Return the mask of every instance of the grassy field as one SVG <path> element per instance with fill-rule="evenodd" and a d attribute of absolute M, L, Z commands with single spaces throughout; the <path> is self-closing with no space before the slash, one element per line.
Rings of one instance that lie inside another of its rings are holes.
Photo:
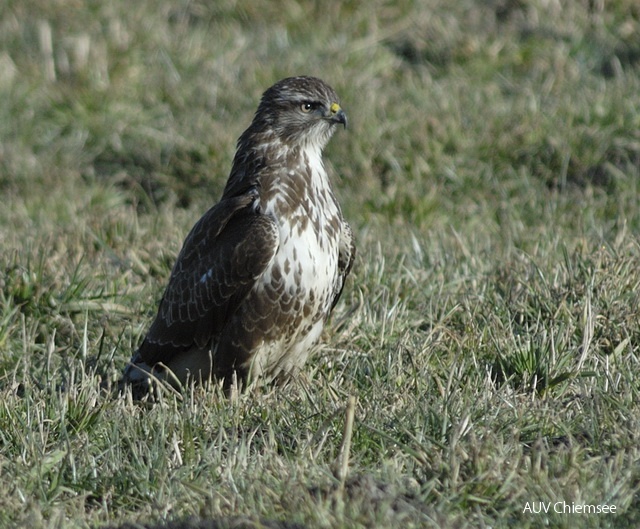
<path fill-rule="evenodd" d="M 640 10 L 636 0 L 427 0 L 312 2 L 250 0 L 133 2 L 0 0 L 0 527 L 58 528 L 103 527 L 253 527 L 292 528 L 636 527 L 640 526 Z M 154 405 L 141 405 L 108 392 L 149 324 L 181 242 L 192 224 L 220 196 L 238 137 L 250 121 L 262 91 L 278 79 L 293 74 L 315 74 L 334 86 L 349 117 L 350 128 L 337 132 L 325 155 L 346 215 L 358 237 L 358 260 L 320 348 L 299 379 L 283 388 L 262 387 L 227 401 L 217 388 L 164 397 Z M 570 514 L 562 504 L 615 506 L 615 514 Z M 345 436 L 350 397 L 355 397 L 353 436 Z"/>

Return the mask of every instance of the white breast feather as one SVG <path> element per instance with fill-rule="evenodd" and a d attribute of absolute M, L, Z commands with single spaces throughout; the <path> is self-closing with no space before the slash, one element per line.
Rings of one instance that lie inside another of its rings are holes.
<path fill-rule="evenodd" d="M 321 192 L 330 186 L 318 149 L 309 149 L 307 154 L 312 174 L 311 184 L 315 198 L 327 197 L 326 203 L 318 204 L 313 209 L 315 215 L 319 215 L 318 219 L 310 218 L 305 230 L 292 229 L 287 220 L 280 218 L 277 197 L 263 205 L 263 213 L 274 217 L 280 226 L 280 246 L 272 263 L 265 271 L 263 283 L 268 285 L 274 267 L 278 266 L 283 276 L 285 288 L 291 292 L 298 292 L 303 304 L 308 302 L 311 290 L 315 299 L 315 306 L 309 318 L 302 322 L 294 336 L 284 336 L 275 342 L 265 343 L 257 350 L 251 364 L 251 378 L 258 377 L 266 369 L 272 377 L 281 372 L 292 372 L 303 365 L 312 347 L 320 336 L 324 323 L 324 317 L 317 319 L 316 315 L 320 312 L 324 315 L 330 310 L 334 288 L 337 280 L 338 268 L 337 264 L 339 240 L 338 235 L 330 238 L 325 227 L 329 220 L 339 215 L 339 209 L 332 194 Z M 305 203 L 300 205 L 293 213 L 294 218 L 308 215 Z M 294 275 L 300 271 L 299 281 L 303 288 L 298 290 L 298 285 Z M 285 271 L 285 262 L 288 258 L 290 262 L 289 273 Z M 294 253 L 297 259 L 295 263 L 291 262 L 291 257 Z M 317 223 L 320 228 L 319 233 L 314 229 Z M 290 170 L 287 176 L 293 176 Z"/>

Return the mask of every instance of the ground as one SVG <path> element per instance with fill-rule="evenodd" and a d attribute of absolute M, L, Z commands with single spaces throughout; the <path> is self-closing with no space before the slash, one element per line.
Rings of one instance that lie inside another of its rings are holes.
<path fill-rule="evenodd" d="M 640 317 L 640 10 L 635 0 L 604 2 L 557 0 L 310 2 L 223 1 L 93 2 L 4 1 L 0 13 L 0 417 L 0 527 L 130 527 L 635 527 L 640 525 Z M 218 198 L 226 180 L 237 137 L 249 123 L 262 91 L 281 77 L 303 74 L 317 75 L 334 86 L 349 117 L 349 129 L 337 133 L 326 152 L 327 165 L 359 247 L 357 262 L 318 351 L 299 378 L 284 387 L 263 387 L 228 400 L 218 388 L 163 395 L 155 404 L 139 404 L 108 392 L 150 322 L 182 240 L 193 223 Z M 577 514 L 554 510 L 555 503 L 616 506 L 616 514 Z M 356 398 L 352 439 L 343 433 L 351 396 Z"/>

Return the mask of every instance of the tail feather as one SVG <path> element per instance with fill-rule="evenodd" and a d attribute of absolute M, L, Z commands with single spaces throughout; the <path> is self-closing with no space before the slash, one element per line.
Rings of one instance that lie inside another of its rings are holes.
<path fill-rule="evenodd" d="M 124 370 L 119 385 L 121 391 L 129 386 L 136 400 L 149 393 L 151 385 L 152 368 L 144 362 L 137 351 L 133 355 L 129 363 Z"/>

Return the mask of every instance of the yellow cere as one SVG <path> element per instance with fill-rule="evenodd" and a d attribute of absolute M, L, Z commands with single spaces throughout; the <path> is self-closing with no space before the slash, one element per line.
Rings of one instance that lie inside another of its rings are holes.
<path fill-rule="evenodd" d="M 330 110 L 332 114 L 336 114 L 337 112 L 341 110 L 341 108 L 339 104 L 335 102 L 333 102 L 330 107 Z"/>

